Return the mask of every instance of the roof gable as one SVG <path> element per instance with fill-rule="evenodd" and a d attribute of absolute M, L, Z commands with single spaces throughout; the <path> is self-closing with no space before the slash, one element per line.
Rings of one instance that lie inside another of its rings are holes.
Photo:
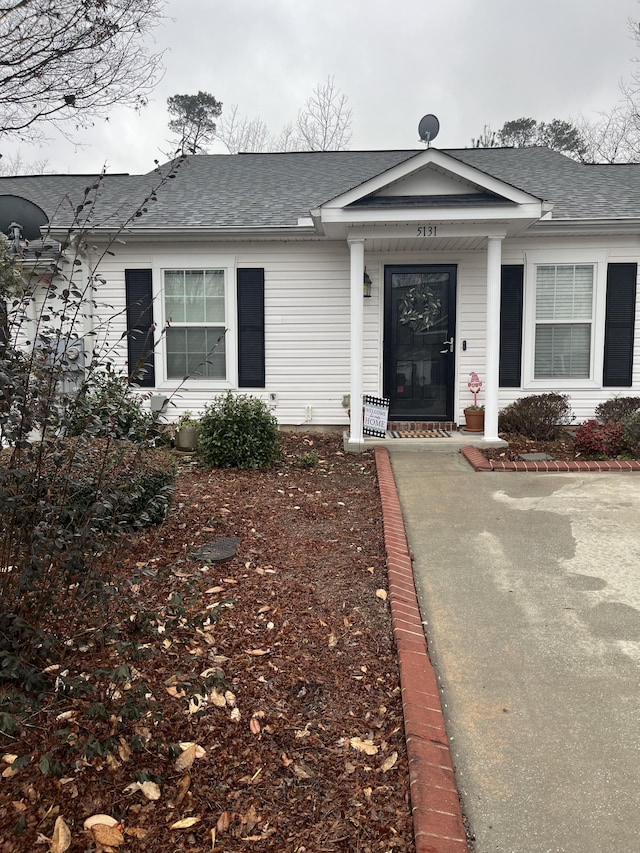
<path fill-rule="evenodd" d="M 375 176 L 356 187 L 324 203 L 321 209 L 344 208 L 372 198 L 440 197 L 465 196 L 470 199 L 474 196 L 492 196 L 497 200 L 520 204 L 539 202 L 541 199 L 472 166 L 439 150 L 429 148 Z"/>

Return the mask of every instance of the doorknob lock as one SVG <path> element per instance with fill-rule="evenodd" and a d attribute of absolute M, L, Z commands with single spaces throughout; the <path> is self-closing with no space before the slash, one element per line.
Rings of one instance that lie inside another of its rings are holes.
<path fill-rule="evenodd" d="M 454 338 L 452 335 L 449 340 L 443 341 L 442 344 L 447 347 L 439 352 L 443 354 L 450 353 L 454 351 Z"/>

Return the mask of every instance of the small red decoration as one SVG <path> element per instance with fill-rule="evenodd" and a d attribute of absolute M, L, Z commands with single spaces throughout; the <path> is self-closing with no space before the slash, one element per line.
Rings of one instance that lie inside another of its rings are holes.
<path fill-rule="evenodd" d="M 468 387 L 474 397 L 474 401 L 473 405 L 477 407 L 477 396 L 482 388 L 483 384 L 476 372 L 470 372 L 470 378 L 468 382 Z"/>

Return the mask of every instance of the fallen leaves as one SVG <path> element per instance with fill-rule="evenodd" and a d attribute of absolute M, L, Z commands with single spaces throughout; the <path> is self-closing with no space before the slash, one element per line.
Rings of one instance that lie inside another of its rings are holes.
<path fill-rule="evenodd" d="M 184 750 L 180 756 L 176 760 L 174 764 L 174 769 L 179 772 L 180 772 L 191 767 L 195 760 L 196 754 L 196 744 L 192 743 L 188 748 Z"/>
<path fill-rule="evenodd" d="M 394 751 L 383 761 L 380 767 L 380 770 L 385 773 L 392 769 L 396 764 L 398 759 L 398 755 L 397 751 Z"/>
<path fill-rule="evenodd" d="M 161 790 L 157 783 L 148 780 L 143 782 L 136 781 L 125 787 L 124 792 L 127 793 L 133 793 L 140 791 L 146 799 L 152 801 L 159 800 L 161 796 Z"/>
<path fill-rule="evenodd" d="M 371 739 L 363 740 L 359 737 L 352 737 L 350 740 L 350 744 L 352 748 L 359 752 L 362 752 L 370 756 L 375 755 L 379 752 L 379 747 L 375 745 Z"/>
<path fill-rule="evenodd" d="M 53 835 L 50 844 L 50 853 L 65 853 L 69 848 L 71 844 L 71 833 L 64 819 L 60 816 L 58 816 L 55 822 Z"/>
<path fill-rule="evenodd" d="M 110 826 L 98 824 L 92 827 L 91 831 L 95 842 L 105 847 L 117 847 L 125 843 L 124 836 L 118 826 Z"/>
<path fill-rule="evenodd" d="M 178 830 L 187 829 L 195 825 L 201 821 L 201 817 L 195 816 L 191 816 L 177 821 L 170 825 L 170 829 Z"/>
<path fill-rule="evenodd" d="M 0 837 L 10 839 L 16 853 L 50 849 L 35 842 L 39 831 L 51 836 L 58 815 L 67 823 L 73 841 L 65 853 L 119 851 L 225 850 L 326 848 L 408 852 L 413 846 L 395 655 L 386 604 L 375 596 L 384 583 L 384 552 L 378 550 L 380 536 L 379 497 L 361 468 L 363 458 L 336 456 L 340 440 L 318 438 L 326 464 L 308 473 L 283 460 L 271 472 L 201 471 L 196 464 L 187 469 L 179 513 L 184 532 L 178 529 L 175 503 L 166 527 L 147 531 L 106 563 L 124 592 L 125 633 L 119 639 L 141 644 L 141 655 L 132 661 L 141 674 L 129 683 L 152 694 L 148 711 L 124 681 L 115 681 L 121 694 L 104 719 L 85 717 L 92 700 L 59 692 L 47 714 L 36 715 L 23 740 L 5 741 L 0 771 L 11 771 L 17 748 L 21 764 L 14 778 L 1 780 Z M 210 527 L 241 536 L 239 555 L 222 570 L 185 563 L 204 521 L 215 518 Z M 100 644 L 79 660 L 71 648 L 64 658 L 72 676 L 90 675 L 100 666 L 107 673 L 126 662 L 118 646 Z M 79 761 L 63 768 L 63 778 L 42 777 L 37 765 L 43 753 L 59 754 L 63 751 Z M 61 751 L 62 728 L 84 742 L 88 732 L 104 750 L 85 757 L 69 743 Z M 130 582 L 136 559 L 149 565 L 144 553 L 160 557 L 130 596 Z M 92 811 L 114 815 L 104 829 L 83 831 L 83 818 Z M 149 630 L 127 619 L 137 603 L 155 616 Z M 285 511 L 296 523 L 282 529 L 281 515 L 291 504 L 302 504 L 305 513 Z M 232 594 L 235 609 L 206 610 Z M 166 605 L 170 590 L 184 597 L 171 613 Z M 147 777 L 159 785 L 151 800 L 142 789 Z M 188 704 L 195 694 L 206 700 L 189 716 Z M 142 716 L 119 716 L 125 701 L 132 712 L 140 705 Z M 13 836 L 12 827 L 20 817 L 27 826 L 21 836 Z M 323 490 L 309 510 L 314 485 Z M 243 514 L 249 488 L 253 509 Z M 285 486 L 281 506 L 274 484 Z M 335 510 L 336 499 L 346 503 L 347 509 Z M 310 826 L 320 837 L 310 842 Z M 46 676 L 53 682 L 59 667 Z M 227 501 L 232 511 L 217 508 Z"/>

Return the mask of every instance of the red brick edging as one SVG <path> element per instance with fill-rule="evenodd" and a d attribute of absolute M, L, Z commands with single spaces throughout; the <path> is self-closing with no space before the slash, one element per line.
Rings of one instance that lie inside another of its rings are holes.
<path fill-rule="evenodd" d="M 629 472 L 640 471 L 640 461 L 634 460 L 586 461 L 579 460 L 573 461 L 541 461 L 537 462 L 488 460 L 476 446 L 464 446 L 460 451 L 466 460 L 477 472 L 494 471 L 517 471 L 549 473 L 570 472 L 576 472 L 581 473 L 594 471 L 607 472 Z"/>
<path fill-rule="evenodd" d="M 469 853 L 436 676 L 429 656 L 415 589 L 411 558 L 409 554 L 404 523 L 387 448 L 378 446 L 374 450 L 381 498 L 388 571 L 389 597 L 394 636 L 398 651 L 405 731 L 410 779 L 410 792 L 416 853 Z"/>

